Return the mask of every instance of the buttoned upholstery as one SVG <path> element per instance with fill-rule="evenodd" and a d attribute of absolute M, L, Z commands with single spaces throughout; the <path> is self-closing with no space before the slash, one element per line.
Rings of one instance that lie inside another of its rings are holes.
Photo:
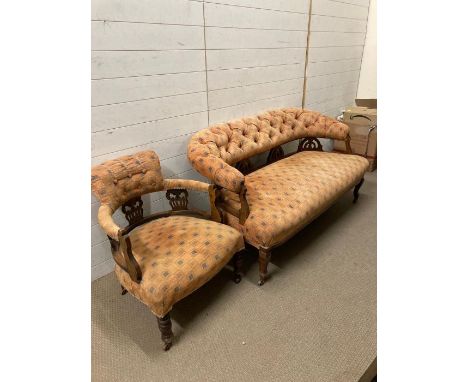
<path fill-rule="evenodd" d="M 144 194 L 164 190 L 163 179 L 159 159 L 154 151 L 149 150 L 130 155 L 121 157 L 117 159 L 110 160 L 93 167 L 91 181 L 92 190 L 101 203 L 111 206 L 114 210 L 130 199 Z"/>
<path fill-rule="evenodd" d="M 116 266 L 115 271 L 120 283 L 133 295 L 149 307 L 156 316 L 162 317 L 168 313 L 176 302 L 182 299 L 203 285 L 216 275 L 231 258 L 234 253 L 244 249 L 244 244 L 242 236 L 237 230 L 228 226 L 208 220 L 185 216 L 173 216 L 153 221 L 137 229 L 130 234 L 133 255 L 140 266 L 142 273 L 142 279 L 140 283 L 133 282 L 127 272 Z"/>
<path fill-rule="evenodd" d="M 255 117 L 245 118 L 225 123 L 218 124 L 194 134 L 188 146 L 188 157 L 194 168 L 200 173 L 210 179 L 218 185 L 234 192 L 239 192 L 244 182 L 244 175 L 231 165 L 260 153 L 265 152 L 280 145 L 296 139 L 309 137 L 328 138 L 343 140 L 347 138 L 349 131 L 348 126 L 336 120 L 313 111 L 296 108 L 284 108 L 286 109 L 273 110 Z"/>
<path fill-rule="evenodd" d="M 282 242 L 293 235 L 305 226 L 327 208 L 341 195 L 357 183 L 363 176 L 368 166 L 368 161 L 361 156 L 314 151 L 304 151 L 278 161 L 245 176 L 245 185 L 247 189 L 246 197 L 250 207 L 250 213 L 244 225 L 240 225 L 236 217 L 226 212 L 224 213 L 227 223 L 242 232 L 246 240 L 257 247 L 272 247 Z M 240 203 L 237 195 L 227 190 L 222 190 L 222 199 L 236 209 L 240 209 Z"/>

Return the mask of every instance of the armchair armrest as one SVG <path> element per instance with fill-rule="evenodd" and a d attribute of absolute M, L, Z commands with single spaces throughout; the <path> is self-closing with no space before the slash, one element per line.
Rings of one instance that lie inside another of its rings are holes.
<path fill-rule="evenodd" d="M 99 208 L 98 213 L 98 222 L 103 230 L 108 236 L 114 240 L 119 241 L 119 239 L 122 228 L 115 223 L 112 216 L 114 212 L 110 206 L 106 204 L 102 204 Z"/>
<path fill-rule="evenodd" d="M 182 179 L 164 179 L 163 184 L 165 190 L 183 188 L 197 191 L 208 192 L 210 187 L 210 184 L 203 182 L 194 180 Z"/>
<path fill-rule="evenodd" d="M 221 217 L 215 203 L 217 194 L 216 193 L 216 186 L 211 184 L 194 180 L 178 179 L 165 179 L 163 185 L 164 183 L 164 189 L 168 190 L 173 189 L 188 189 L 198 191 L 206 192 L 209 194 L 210 208 L 210 216 L 213 221 L 219 222 L 221 221 Z"/>

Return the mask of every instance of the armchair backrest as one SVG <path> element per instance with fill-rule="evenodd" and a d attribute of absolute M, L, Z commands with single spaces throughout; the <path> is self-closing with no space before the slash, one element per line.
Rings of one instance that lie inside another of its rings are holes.
<path fill-rule="evenodd" d="M 297 108 L 285 108 L 270 111 L 254 117 L 249 117 L 215 125 L 200 131 L 193 136 L 189 144 L 188 153 L 189 158 L 197 169 L 197 160 L 200 156 L 209 156 L 214 155 L 230 165 L 264 152 L 268 151 L 285 143 L 298 139 L 311 137 L 320 138 L 329 138 L 343 140 L 347 138 L 349 131 L 348 126 L 334 119 L 313 111 Z"/>
<path fill-rule="evenodd" d="M 159 159 L 154 151 L 149 150 L 107 161 L 92 168 L 92 175 L 91 179 L 92 191 L 102 204 L 107 204 L 114 210 L 129 200 L 145 194 L 163 190 L 164 186 Z"/>

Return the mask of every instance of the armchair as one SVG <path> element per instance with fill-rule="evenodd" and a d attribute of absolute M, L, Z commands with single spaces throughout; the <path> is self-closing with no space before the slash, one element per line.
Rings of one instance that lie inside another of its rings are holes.
<path fill-rule="evenodd" d="M 233 228 L 220 224 L 220 215 L 215 205 L 216 193 L 216 186 L 193 180 L 173 179 L 163 179 L 158 156 L 152 151 L 144 151 L 135 154 L 108 161 L 96 166 L 92 170 L 91 184 L 93 192 L 101 203 L 98 213 L 98 222 L 109 238 L 112 254 L 116 264 L 115 271 L 124 295 L 128 292 L 149 307 L 157 317 L 165 351 L 171 347 L 173 339 L 172 326 L 169 313 L 175 303 L 188 295 L 206 283 L 234 257 L 234 278 L 236 283 L 241 280 L 240 268 L 242 260 L 239 251 L 245 248 L 242 235 Z M 164 190 L 172 210 L 144 216 L 142 195 Z M 188 189 L 207 192 L 210 202 L 210 212 L 188 208 Z M 128 222 L 127 227 L 120 227 L 113 219 L 113 214 L 120 207 Z"/>

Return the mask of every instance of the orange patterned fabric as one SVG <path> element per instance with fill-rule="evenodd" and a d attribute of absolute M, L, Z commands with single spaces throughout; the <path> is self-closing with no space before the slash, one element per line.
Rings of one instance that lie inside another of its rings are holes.
<path fill-rule="evenodd" d="M 128 273 L 118 266 L 114 267 L 116 274 L 122 286 L 149 307 L 157 316 L 162 317 L 168 313 L 176 302 L 188 295 L 212 278 L 230 259 L 235 253 L 244 248 L 243 236 L 233 228 L 213 221 L 187 216 L 171 216 L 151 221 L 133 230 L 129 235 L 133 255 L 142 272 L 142 279 L 140 283 L 133 282 Z M 167 189 L 182 188 L 210 192 L 214 186 L 200 181 L 177 179 L 163 179 L 159 159 L 153 151 L 145 151 L 108 161 L 96 166 L 92 170 L 92 190 L 101 203 L 98 213 L 98 221 L 108 236 L 120 242 L 122 229 L 113 221 L 112 216 L 116 209 L 129 200 L 144 194 Z"/>
<path fill-rule="evenodd" d="M 163 189 L 163 179 L 159 159 L 154 151 L 143 151 L 135 154 L 121 157 L 117 159 L 107 161 L 92 168 L 92 172 L 91 183 L 93 192 L 103 205 L 109 205 L 113 211 L 127 201 L 138 196 L 149 193 L 159 191 Z"/>
<path fill-rule="evenodd" d="M 164 189 L 168 190 L 169 189 L 177 189 L 181 188 L 193 190 L 198 191 L 203 191 L 205 192 L 209 191 L 210 186 L 211 185 L 207 183 L 194 180 L 178 179 L 164 179 Z"/>
<path fill-rule="evenodd" d="M 226 123 L 218 124 L 194 134 L 188 146 L 188 158 L 196 170 L 213 181 L 220 186 L 235 192 L 239 192 L 244 182 L 244 175 L 231 165 L 260 153 L 265 152 L 280 145 L 296 139 L 309 137 L 328 138 L 343 140 L 347 138 L 349 131 L 348 126 L 336 120 L 313 111 L 295 108 L 284 108 L 286 109 L 273 110 L 255 117 L 244 118 Z"/>
<path fill-rule="evenodd" d="M 132 246 L 132 252 L 142 271 L 142 280 L 140 284 L 133 282 L 127 272 L 116 266 L 115 271 L 120 282 L 129 292 L 150 308 L 155 315 L 162 317 L 168 313 L 176 302 L 182 299 L 203 285 L 222 269 L 235 253 L 243 249 L 244 245 L 242 235 L 232 227 L 208 220 L 184 216 L 172 216 L 153 221 L 134 230 L 130 235 Z"/>
<path fill-rule="evenodd" d="M 363 177 L 369 162 L 361 156 L 314 151 L 305 151 L 293 155 L 262 168 L 244 177 L 247 190 L 246 196 L 250 209 L 250 213 L 244 225 L 240 225 L 237 218 L 225 212 L 226 222 L 241 231 L 247 241 L 256 246 L 271 247 L 284 241 L 300 230 L 327 208 L 341 195 L 359 182 Z M 232 192 L 222 190 L 226 202 L 239 210 L 240 206 Z"/>

